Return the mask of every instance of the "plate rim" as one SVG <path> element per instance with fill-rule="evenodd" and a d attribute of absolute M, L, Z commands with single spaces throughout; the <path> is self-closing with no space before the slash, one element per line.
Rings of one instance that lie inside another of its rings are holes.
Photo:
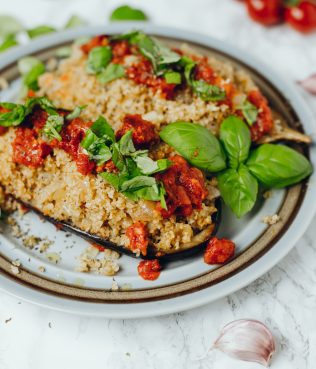
<path fill-rule="evenodd" d="M 78 301 L 51 295 L 34 290 L 14 281 L 14 278 L 10 278 L 0 275 L 0 290 L 32 303 L 45 307 L 61 311 L 83 315 L 113 318 L 135 318 L 148 317 L 173 313 L 194 308 L 228 295 L 245 286 L 261 276 L 279 262 L 294 246 L 304 233 L 316 212 L 316 203 L 307 200 L 316 196 L 316 189 L 311 186 L 308 186 L 303 202 L 291 226 L 274 246 L 256 261 L 231 277 L 207 288 L 185 295 L 162 300 L 146 302 L 117 304 L 113 303 L 98 303 Z M 82 36 L 104 33 L 120 33 L 135 28 L 164 37 L 172 37 L 189 42 L 194 42 L 219 51 L 231 56 L 255 70 L 260 70 L 260 74 L 276 87 L 292 103 L 289 103 L 304 124 L 308 119 L 315 130 L 316 124 L 312 112 L 298 92 L 293 83 L 286 81 L 270 68 L 246 52 L 224 41 L 202 34 L 181 29 L 134 22 L 127 22 L 123 24 L 112 24 L 104 26 L 97 26 L 83 27 L 65 31 L 61 31 L 35 40 L 26 45 L 16 47 L 0 57 L 0 69 L 4 69 L 14 63 L 22 56 L 46 49 Z M 311 147 L 310 152 L 312 162 L 315 168 L 316 156 L 316 147 Z M 315 181 L 315 171 L 308 181 Z M 131 305 L 136 305 L 138 309 L 131 309 Z M 208 292 L 212 288 L 212 295 Z"/>

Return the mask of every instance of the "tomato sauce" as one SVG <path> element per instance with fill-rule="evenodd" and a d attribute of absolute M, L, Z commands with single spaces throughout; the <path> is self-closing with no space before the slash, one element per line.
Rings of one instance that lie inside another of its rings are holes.
<path fill-rule="evenodd" d="M 141 115 L 136 114 L 134 115 L 129 114 L 124 117 L 122 127 L 118 130 L 116 134 L 116 138 L 119 139 L 126 133 L 131 130 L 133 131 L 132 135 L 133 143 L 138 147 L 147 147 L 151 144 L 158 141 L 159 138 L 156 132 L 155 127 L 151 122 L 142 119 Z"/>
<path fill-rule="evenodd" d="M 218 239 L 217 237 L 213 237 L 209 241 L 204 254 L 204 259 L 205 263 L 212 265 L 213 264 L 222 264 L 229 260 L 231 258 L 232 258 L 235 252 L 235 244 L 233 241 L 226 239 Z"/>
<path fill-rule="evenodd" d="M 84 153 L 82 148 L 80 144 L 84 137 L 87 130 L 93 123 L 84 121 L 80 118 L 75 118 L 65 127 L 63 129 L 61 133 L 62 140 L 61 142 L 55 141 L 55 145 L 68 153 L 76 163 L 78 171 L 82 174 L 86 175 L 90 173 L 95 169 L 96 165 L 93 161 L 89 160 L 89 156 Z"/>
<path fill-rule="evenodd" d="M 139 263 L 138 268 L 138 274 L 145 280 L 151 280 L 151 281 L 155 280 L 159 277 L 161 269 L 161 264 L 160 266 L 159 260 L 155 259 L 153 260 L 144 260 Z"/>
<path fill-rule="evenodd" d="M 89 53 L 93 48 L 102 46 L 106 46 L 109 44 L 108 37 L 105 35 L 100 35 L 94 37 L 89 41 L 81 46 L 81 50 L 86 54 L 90 54 Z"/>
<path fill-rule="evenodd" d="M 129 239 L 130 242 L 129 247 L 131 251 L 135 252 L 139 251 L 142 255 L 146 256 L 147 252 L 148 242 L 149 244 L 147 230 L 145 225 L 141 221 L 137 221 L 129 227 L 128 227 L 126 231 L 126 235 Z"/>
<path fill-rule="evenodd" d="M 128 42 L 129 41 L 123 40 L 121 41 L 112 41 L 111 43 L 112 53 L 113 55 L 112 62 L 116 64 L 123 64 L 126 56 L 132 54 L 132 49 Z"/>
<path fill-rule="evenodd" d="M 126 69 L 126 73 L 127 77 L 132 80 L 137 84 L 142 84 L 147 86 L 155 90 L 155 91 L 159 90 L 163 98 L 169 99 L 173 99 L 175 91 L 177 85 L 173 84 L 168 84 L 165 79 L 166 78 L 155 76 L 154 74 L 152 65 L 150 61 L 144 58 L 143 58 L 137 63 Z"/>
<path fill-rule="evenodd" d="M 193 209 L 201 209 L 203 200 L 207 197 L 208 191 L 205 186 L 205 182 L 203 174 L 199 169 L 192 167 L 179 155 L 168 158 L 174 163 L 168 170 L 163 173 L 160 173 L 156 175 L 157 180 L 162 181 L 164 185 L 167 194 L 166 198 L 167 210 L 161 207 L 160 203 L 157 204 L 158 209 L 164 218 L 168 218 L 175 213 L 182 216 L 188 216 L 192 213 Z"/>
<path fill-rule="evenodd" d="M 255 141 L 259 140 L 262 136 L 266 134 L 272 129 L 273 125 L 273 119 L 271 110 L 268 105 L 266 98 L 257 90 L 252 90 L 248 95 L 248 99 L 251 103 L 257 107 L 259 111 L 257 119 L 255 123 L 250 127 L 251 135 L 252 140 Z"/>

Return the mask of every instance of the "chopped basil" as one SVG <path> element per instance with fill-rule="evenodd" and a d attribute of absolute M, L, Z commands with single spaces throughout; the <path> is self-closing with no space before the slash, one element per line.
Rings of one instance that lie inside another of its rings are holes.
<path fill-rule="evenodd" d="M 75 107 L 75 109 L 67 115 L 66 114 L 66 119 L 70 121 L 80 116 L 81 112 L 86 108 L 86 105 L 82 106 L 79 106 Z"/>
<path fill-rule="evenodd" d="M 9 35 L 4 38 L 2 43 L 0 45 L 0 52 L 6 51 L 8 49 L 14 46 L 18 45 L 18 43 L 14 35 Z"/>
<path fill-rule="evenodd" d="M 86 68 L 87 72 L 92 74 L 96 74 L 102 71 L 110 62 L 112 58 L 112 52 L 110 47 L 106 46 L 100 46 L 92 49 L 89 54 Z"/>
<path fill-rule="evenodd" d="M 73 28 L 87 25 L 87 23 L 84 19 L 77 15 L 72 15 L 67 22 L 65 26 L 66 29 L 71 28 Z"/>
<path fill-rule="evenodd" d="M 125 20 L 144 21 L 148 19 L 148 18 L 145 13 L 141 10 L 139 9 L 133 8 L 127 5 L 124 5 L 117 8 L 111 13 L 110 18 L 111 21 L 127 21 Z"/>
<path fill-rule="evenodd" d="M 42 25 L 41 25 L 31 29 L 27 30 L 27 33 L 30 38 L 35 38 L 46 34 L 51 33 L 56 31 L 56 29 L 50 26 Z"/>
<path fill-rule="evenodd" d="M 150 60 L 153 66 L 154 70 L 156 74 L 163 74 L 166 70 L 168 65 L 179 62 L 181 58 L 181 56 L 164 45 L 156 39 L 147 35 L 140 31 L 132 31 L 132 32 L 117 36 L 112 37 L 113 40 L 120 40 L 125 39 L 132 44 L 138 46 L 140 51 L 146 58 Z"/>
<path fill-rule="evenodd" d="M 45 66 L 38 58 L 32 57 L 23 57 L 25 58 L 21 58 L 18 62 L 18 69 L 20 73 L 23 77 L 23 86 L 34 91 L 37 91 L 39 87 L 38 84 L 38 77 L 44 73 L 45 71 Z"/>
<path fill-rule="evenodd" d="M 164 74 L 165 79 L 168 84 L 181 84 L 181 74 L 178 72 L 169 71 Z"/>
<path fill-rule="evenodd" d="M 7 103 L 0 103 L 0 106 L 10 111 L 4 113 L 0 113 L 0 126 L 8 127 L 20 125 L 24 120 L 26 116 L 30 114 L 35 106 L 38 105 L 43 109 L 49 114 L 52 115 L 57 114 L 56 110 L 53 104 L 45 97 L 39 97 L 35 98 L 31 98 L 26 101 L 24 105 L 23 104 Z"/>
<path fill-rule="evenodd" d="M 4 39 L 8 36 L 10 35 L 14 35 L 18 33 L 23 30 L 23 27 L 21 23 L 15 18 L 11 16 L 7 15 L 0 15 L 0 37 Z"/>
<path fill-rule="evenodd" d="M 100 72 L 97 76 L 98 81 L 102 84 L 105 84 L 119 78 L 121 78 L 125 76 L 125 71 L 123 66 L 119 64 L 110 63 L 104 70 Z"/>
<path fill-rule="evenodd" d="M 258 110 L 256 106 L 251 103 L 246 99 L 245 100 L 241 105 L 236 106 L 236 108 L 241 110 L 246 121 L 250 126 L 254 123 L 256 122 L 258 114 Z"/>
<path fill-rule="evenodd" d="M 45 125 L 43 129 L 43 132 L 48 139 L 52 140 L 53 139 L 57 139 L 59 142 L 62 139 L 59 133 L 61 132 L 64 123 L 64 119 L 62 116 L 58 115 L 49 115 L 47 119 Z"/>
<path fill-rule="evenodd" d="M 207 101 L 220 101 L 224 99 L 226 95 L 224 90 L 219 87 L 215 85 L 211 85 L 206 82 L 203 80 L 195 80 L 192 82 L 192 86 L 193 90 L 202 100 Z"/>
<path fill-rule="evenodd" d="M 156 179 L 149 175 L 164 171 L 173 163 L 166 159 L 162 159 L 155 161 L 148 157 L 148 150 L 136 150 L 132 138 L 132 131 L 126 132 L 117 143 L 112 128 L 103 117 L 99 117 L 97 121 L 87 131 L 80 145 L 85 149 L 91 160 L 95 160 L 99 166 L 111 159 L 119 173 L 112 173 L 104 172 L 99 175 L 114 186 L 116 190 L 121 192 L 129 198 L 135 201 L 141 199 L 156 201 L 161 201 L 161 206 L 165 207 L 164 190 L 162 184 L 157 183 Z"/>

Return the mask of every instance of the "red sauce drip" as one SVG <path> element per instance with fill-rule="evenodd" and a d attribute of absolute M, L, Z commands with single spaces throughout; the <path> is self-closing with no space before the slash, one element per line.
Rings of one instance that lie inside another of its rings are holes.
<path fill-rule="evenodd" d="M 126 235 L 129 239 L 130 242 L 129 247 L 131 251 L 135 252 L 140 251 L 142 255 L 146 256 L 147 252 L 147 249 L 149 241 L 148 240 L 148 236 L 146 226 L 141 221 L 137 221 L 129 227 L 128 227 L 126 231 Z"/>
<path fill-rule="evenodd" d="M 159 90 L 162 96 L 167 99 L 171 99 L 174 97 L 175 89 L 177 85 L 173 84 L 168 84 L 163 77 L 158 77 L 154 75 L 152 66 L 150 61 L 144 58 L 142 58 L 139 62 L 126 69 L 126 75 L 137 84 L 143 84 L 149 87 L 154 89 L 155 91 Z"/>
<path fill-rule="evenodd" d="M 204 259 L 205 263 L 210 264 L 222 264 L 229 260 L 234 255 L 235 251 L 235 244 L 233 241 L 226 239 L 219 239 L 215 237 L 213 237 L 209 241 L 204 254 Z"/>
<path fill-rule="evenodd" d="M 252 90 L 248 95 L 248 100 L 259 109 L 258 117 L 255 123 L 250 127 L 251 135 L 252 140 L 255 141 L 259 140 L 262 136 L 266 134 L 272 129 L 273 125 L 273 119 L 271 110 L 268 105 L 266 98 L 257 90 Z"/>
<path fill-rule="evenodd" d="M 61 134 L 62 142 L 54 141 L 55 146 L 59 147 L 68 153 L 76 163 L 78 171 L 82 174 L 86 175 L 92 172 L 95 168 L 95 163 L 89 160 L 89 156 L 84 153 L 82 148 L 80 144 L 84 137 L 87 130 L 92 124 L 92 122 L 85 122 L 80 118 L 76 118 L 70 122 L 70 124 L 63 128 Z"/>
<path fill-rule="evenodd" d="M 100 35 L 94 37 L 88 42 L 82 45 L 81 44 L 81 49 L 85 54 L 89 54 L 89 53 L 93 48 L 101 46 L 107 46 L 109 42 L 108 41 L 108 37 L 105 35 Z"/>
<path fill-rule="evenodd" d="M 207 197 L 208 191 L 205 186 L 205 182 L 203 174 L 199 169 L 191 167 L 181 156 L 177 155 L 169 158 L 173 163 L 173 164 L 166 172 L 157 174 L 156 178 L 163 182 L 167 195 L 167 210 L 163 209 L 159 203 L 156 205 L 164 218 L 168 218 L 175 213 L 184 216 L 188 216 L 192 213 L 193 209 L 201 209 L 203 200 Z"/>
<path fill-rule="evenodd" d="M 105 249 L 107 249 L 103 246 L 96 243 L 91 243 L 91 247 L 92 246 L 99 250 L 99 252 L 104 252 Z"/>
<path fill-rule="evenodd" d="M 159 277 L 161 269 L 161 265 L 157 259 L 153 259 L 155 260 L 144 260 L 139 263 L 138 268 L 138 273 L 143 279 L 148 280 L 155 280 Z"/>
<path fill-rule="evenodd" d="M 210 84 L 214 84 L 216 80 L 216 74 L 215 74 L 213 69 L 212 68 L 208 63 L 206 58 L 202 58 L 198 64 L 196 66 L 194 72 L 194 78 L 197 80 L 203 80 L 208 83 Z"/>
<path fill-rule="evenodd" d="M 159 140 L 159 138 L 155 130 L 155 126 L 150 122 L 142 119 L 141 115 L 136 114 L 134 115 L 129 114 L 124 117 L 122 127 L 118 130 L 116 134 L 116 138 L 119 139 L 127 132 L 131 130 L 133 131 L 132 135 L 133 143 L 138 147 L 147 147 L 151 144 Z"/>

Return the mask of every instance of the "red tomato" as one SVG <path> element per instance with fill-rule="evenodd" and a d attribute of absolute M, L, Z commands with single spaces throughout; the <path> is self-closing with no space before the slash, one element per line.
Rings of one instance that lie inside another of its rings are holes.
<path fill-rule="evenodd" d="M 206 249 L 204 255 L 204 259 L 205 263 L 210 264 L 223 264 L 233 256 L 235 251 L 235 244 L 233 241 L 226 239 L 219 239 L 216 237 L 212 237 L 209 242 Z"/>
<path fill-rule="evenodd" d="M 247 4 L 248 12 L 251 18 L 257 22 L 267 26 L 279 23 L 283 20 L 283 9 L 281 0 L 247 0 Z"/>
<path fill-rule="evenodd" d="M 286 8 L 285 18 L 287 23 L 299 32 L 306 33 L 316 30 L 316 5 L 308 1 L 301 1 L 297 6 Z"/>
<path fill-rule="evenodd" d="M 138 268 L 138 272 L 141 277 L 146 280 L 155 280 L 159 277 L 160 273 L 161 267 L 158 260 L 154 259 L 155 260 L 144 260 L 139 263 Z"/>

